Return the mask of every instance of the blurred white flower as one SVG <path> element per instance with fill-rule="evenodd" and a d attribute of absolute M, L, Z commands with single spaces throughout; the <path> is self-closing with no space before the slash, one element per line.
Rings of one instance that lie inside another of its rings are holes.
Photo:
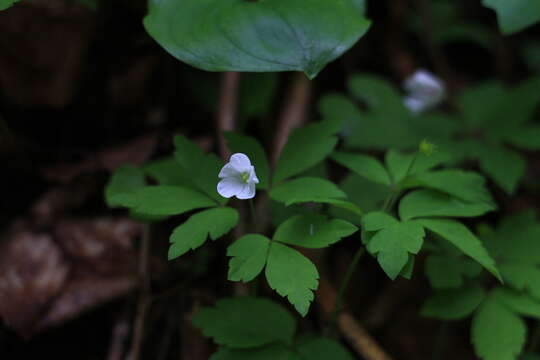
<path fill-rule="evenodd" d="M 222 179 L 217 186 L 217 190 L 220 195 L 226 198 L 229 198 L 235 196 L 239 199 L 250 199 L 255 196 L 256 186 L 259 182 L 254 169 L 248 157 L 242 153 L 235 153 L 230 158 L 229 162 L 223 166 L 218 176 Z"/>
<path fill-rule="evenodd" d="M 408 95 L 404 97 L 404 104 L 412 113 L 417 114 L 434 107 L 442 101 L 445 95 L 445 86 L 441 79 L 440 79 L 433 74 L 426 70 L 420 69 L 415 72 L 404 81 L 403 86 L 408 93 Z"/>

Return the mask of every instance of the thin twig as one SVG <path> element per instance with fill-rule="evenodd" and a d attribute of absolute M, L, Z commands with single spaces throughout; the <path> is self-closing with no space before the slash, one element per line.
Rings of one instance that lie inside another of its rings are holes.
<path fill-rule="evenodd" d="M 220 94 L 216 122 L 217 135 L 219 147 L 220 155 L 224 160 L 228 158 L 230 154 L 230 152 L 227 146 L 223 133 L 227 131 L 233 131 L 235 127 L 235 120 L 237 108 L 239 84 L 239 80 L 240 76 L 238 72 L 225 72 L 222 76 Z"/>
<path fill-rule="evenodd" d="M 393 360 L 357 321 L 351 313 L 345 310 L 340 312 L 337 317 L 337 326 L 342 335 L 356 352 L 358 354 L 367 360 Z M 330 283 L 326 278 L 321 276 L 319 283 L 319 287 L 316 298 L 326 316 L 330 316 L 332 314 L 337 298 L 336 292 Z"/>
<path fill-rule="evenodd" d="M 293 129 L 300 126 L 305 120 L 307 107 L 311 96 L 312 83 L 302 72 L 294 75 L 293 81 L 288 91 L 287 99 L 278 123 L 271 153 L 271 161 L 274 166 L 277 162 L 277 160 L 290 134 Z"/>
<path fill-rule="evenodd" d="M 133 338 L 130 352 L 128 356 L 128 360 L 139 360 L 144 334 L 144 328 L 146 317 L 151 300 L 150 293 L 150 277 L 148 264 L 150 244 L 150 224 L 145 224 L 143 228 L 143 233 L 141 241 L 139 256 L 138 273 L 140 282 L 139 295 L 137 305 L 136 316 L 134 324 Z"/>
<path fill-rule="evenodd" d="M 107 359 L 110 360 L 122 360 L 124 353 L 124 346 L 127 338 L 129 334 L 129 324 L 126 312 L 122 312 L 118 317 L 112 330 L 111 343 L 108 354 Z"/>

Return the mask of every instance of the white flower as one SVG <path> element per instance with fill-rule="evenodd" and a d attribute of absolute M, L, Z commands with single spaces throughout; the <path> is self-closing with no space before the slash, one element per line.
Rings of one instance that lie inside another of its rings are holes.
<path fill-rule="evenodd" d="M 229 162 L 223 166 L 218 176 L 222 179 L 217 186 L 217 190 L 220 195 L 226 198 L 229 198 L 235 196 L 239 199 L 252 199 L 255 195 L 255 188 L 259 181 L 256 175 L 254 167 L 251 163 L 249 158 L 245 154 L 239 153 L 235 153 L 230 158 Z"/>
<path fill-rule="evenodd" d="M 441 79 L 426 70 L 420 69 L 407 78 L 404 82 L 403 86 L 408 93 L 408 94 L 404 99 L 404 104 L 412 113 L 417 114 L 435 106 L 441 102 L 445 95 L 445 86 Z"/>

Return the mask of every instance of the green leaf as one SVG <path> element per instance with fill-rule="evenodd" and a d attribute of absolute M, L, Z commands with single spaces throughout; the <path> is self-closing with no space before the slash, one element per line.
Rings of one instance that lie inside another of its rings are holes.
<path fill-rule="evenodd" d="M 522 178 L 526 169 L 526 161 L 520 154 L 514 151 L 506 149 L 500 146 L 489 146 L 483 145 L 478 148 L 479 161 L 481 169 L 493 179 L 497 185 L 504 189 L 507 193 L 511 194 L 514 193 L 519 182 Z"/>
<path fill-rule="evenodd" d="M 502 276 L 506 284 L 519 291 L 525 291 L 540 301 L 540 268 L 534 265 L 519 263 L 504 263 L 498 266 Z"/>
<path fill-rule="evenodd" d="M 388 187 L 386 186 L 374 183 L 354 173 L 347 175 L 340 184 L 340 188 L 346 193 L 349 200 L 360 207 L 364 212 L 375 211 L 381 208 L 390 191 Z"/>
<path fill-rule="evenodd" d="M 279 226 L 274 235 L 273 240 L 284 243 L 309 248 L 321 248 L 326 247 L 356 232 L 358 228 L 347 221 L 336 219 L 328 219 L 324 215 L 310 214 L 308 215 L 297 215 L 290 218 Z"/>
<path fill-rule="evenodd" d="M 310 304 L 314 297 L 313 291 L 317 289 L 319 274 L 314 264 L 299 252 L 287 246 L 277 242 L 271 242 L 265 273 L 269 286 L 276 291 L 282 296 L 287 298 L 289 301 L 302 316 L 305 316 L 308 312 Z"/>
<path fill-rule="evenodd" d="M 356 204 L 346 200 L 330 198 L 317 198 L 315 199 L 307 197 L 308 198 L 296 198 L 289 200 L 284 205 L 288 206 L 301 203 L 317 203 L 328 204 L 336 208 L 343 209 L 348 211 L 352 213 L 358 217 L 360 217 L 364 214 L 363 210 L 359 208 Z"/>
<path fill-rule="evenodd" d="M 15 4 L 17 2 L 21 0 L 0 0 L 0 11 L 9 8 Z"/>
<path fill-rule="evenodd" d="M 511 144 L 523 149 L 528 150 L 540 150 L 540 126 L 529 126 L 521 127 L 510 132 L 506 135 L 505 140 Z"/>
<path fill-rule="evenodd" d="M 399 212 L 401 220 L 408 220 L 419 217 L 472 217 L 482 215 L 494 209 L 492 205 L 484 203 L 471 203 L 463 201 L 447 194 L 432 190 L 426 189 L 422 189 L 411 192 L 402 198 L 399 205 Z"/>
<path fill-rule="evenodd" d="M 534 218 L 531 219 L 528 214 L 519 214 L 514 216 L 505 218 L 499 226 L 494 234 L 488 235 L 484 241 L 486 246 L 494 257 L 509 261 L 525 264 L 540 264 L 540 223 L 537 223 Z"/>
<path fill-rule="evenodd" d="M 256 234 L 249 234 L 243 236 L 227 248 L 227 256 L 232 257 L 229 262 L 228 280 L 233 281 L 237 281 L 248 282 L 254 279 L 263 269 L 267 260 L 270 244 L 270 240 L 264 236 Z"/>
<path fill-rule="evenodd" d="M 262 347 L 243 349 L 234 349 L 222 347 L 215 353 L 211 356 L 209 360 L 286 360 L 296 360 L 295 355 L 286 345 L 277 343 L 278 344 L 273 344 Z"/>
<path fill-rule="evenodd" d="M 489 205 L 494 203 L 485 185 L 485 179 L 480 175 L 476 173 L 452 169 L 447 170 L 443 170 L 420 173 L 410 176 L 404 185 L 405 188 L 424 187 L 440 191 L 456 197 L 466 202 L 475 203 L 483 203 Z"/>
<path fill-rule="evenodd" d="M 436 167 L 451 159 L 446 153 L 438 151 L 429 156 L 421 154 L 404 154 L 390 149 L 385 156 L 385 162 L 391 177 L 393 183 L 396 184 L 401 182 L 408 176 L 418 173 L 423 173 L 435 167 Z"/>
<path fill-rule="evenodd" d="M 270 192 L 270 197 L 274 200 L 285 203 L 288 203 L 297 199 L 301 199 L 304 203 L 306 200 L 317 201 L 317 199 L 334 198 L 336 199 L 345 198 L 346 194 L 333 183 L 327 180 L 320 178 L 306 178 L 297 178 L 275 186 Z"/>
<path fill-rule="evenodd" d="M 362 116 L 362 115 L 355 104 L 345 96 L 340 93 L 325 94 L 319 101 L 318 106 L 323 119 L 334 119 L 341 120 L 343 124 L 343 131 L 346 135 L 350 132 L 351 128 Z"/>
<path fill-rule="evenodd" d="M 364 230 L 369 231 L 376 231 L 397 225 L 399 222 L 396 218 L 382 211 L 376 211 L 366 214 L 362 219 L 362 223 Z"/>
<path fill-rule="evenodd" d="M 137 212 L 148 215 L 176 215 L 199 208 L 203 208 L 217 206 L 216 202 L 204 195 L 187 187 L 159 185 L 161 186 L 147 186 L 139 188 L 130 193 L 116 196 L 115 199 L 118 205 L 131 208 Z"/>
<path fill-rule="evenodd" d="M 410 280 L 412 277 L 414 269 L 415 260 L 415 256 L 411 254 L 409 254 L 409 258 L 407 263 L 401 271 L 399 275 L 400 276 L 406 279 Z"/>
<path fill-rule="evenodd" d="M 417 254 L 421 249 L 425 235 L 423 227 L 418 223 L 414 221 L 401 222 L 384 213 L 370 213 L 363 217 L 362 222 L 366 231 L 374 231 L 379 230 L 368 240 L 367 249 L 371 254 L 377 255 L 377 259 L 380 265 L 388 276 L 393 280 L 397 277 L 409 261 L 409 254 Z"/>
<path fill-rule="evenodd" d="M 432 287 L 438 289 L 457 288 L 463 286 L 466 277 L 471 278 L 478 276 L 481 272 L 481 267 L 475 262 L 467 258 L 458 257 L 452 257 L 445 254 L 432 254 L 427 257 L 425 265 L 425 271 Z"/>
<path fill-rule="evenodd" d="M 105 201 L 109 207 L 125 206 L 123 204 L 125 198 L 130 196 L 134 191 L 143 187 L 146 185 L 144 174 L 140 169 L 130 165 L 123 165 L 114 172 L 108 182 L 105 188 Z"/>
<path fill-rule="evenodd" d="M 173 56 L 193 66 L 209 71 L 242 71 L 255 72 L 304 71 L 309 78 L 314 78 L 322 68 L 348 50 L 367 30 L 370 24 L 358 11 L 355 1 L 347 0 L 337 2 L 294 0 L 265 2 L 202 0 L 150 0 L 149 12 L 144 21 L 145 28 L 153 38 Z"/>
<path fill-rule="evenodd" d="M 285 179 L 299 174 L 320 162 L 333 150 L 337 142 L 337 137 L 333 136 L 341 129 L 341 120 L 326 120 L 321 122 L 309 125 L 305 127 L 294 130 L 290 136 L 278 160 L 273 179 L 273 183 L 277 184 Z"/>
<path fill-rule="evenodd" d="M 467 88 L 457 98 L 458 105 L 462 112 L 465 120 L 469 128 L 474 129 L 478 129 L 484 127 L 487 122 L 494 120 L 498 122 L 501 120 L 501 117 L 507 118 L 510 103 L 505 90 L 500 82 L 490 82 Z"/>
<path fill-rule="evenodd" d="M 479 239 L 462 224 L 456 221 L 447 219 L 417 219 L 423 226 L 451 243 L 465 254 L 480 264 L 498 279 L 502 281 L 501 277 L 495 265 L 494 261 L 483 246 Z"/>
<path fill-rule="evenodd" d="M 297 350 L 302 360 L 353 360 L 355 359 L 345 347 L 335 340 L 327 338 L 313 338 L 301 343 L 297 346 Z"/>
<path fill-rule="evenodd" d="M 266 299 L 250 297 L 238 297 L 236 298 L 218 300 L 213 308 L 201 308 L 193 318 L 194 325 L 201 329 L 204 335 L 211 338 L 218 344 L 233 348 L 251 348 L 273 343 L 278 341 L 290 344 L 296 331 L 296 321 L 288 311 L 276 303 Z"/>
<path fill-rule="evenodd" d="M 374 182 L 389 186 L 391 183 L 390 176 L 382 164 L 376 159 L 372 157 L 364 155 L 338 152 L 332 155 L 332 159 L 356 173 Z"/>
<path fill-rule="evenodd" d="M 460 288 L 443 290 L 439 291 L 427 299 L 422 308 L 421 313 L 423 316 L 436 318 L 444 320 L 455 320 L 465 318 L 475 311 L 487 295 L 480 285 L 473 285 Z"/>
<path fill-rule="evenodd" d="M 185 173 L 184 171 L 173 156 L 152 161 L 145 165 L 143 169 L 146 174 L 157 181 L 161 185 L 191 186 L 192 185 L 189 173 Z"/>
<path fill-rule="evenodd" d="M 269 186 L 269 166 L 264 149 L 257 140 L 251 137 L 238 134 L 236 133 L 229 132 L 225 133 L 225 137 L 232 152 L 237 153 L 237 152 L 246 154 L 250 159 L 260 182 L 257 186 L 262 189 L 267 189 Z"/>
<path fill-rule="evenodd" d="M 401 96 L 395 88 L 387 81 L 380 77 L 369 74 L 357 74 L 350 77 L 348 84 L 349 89 L 352 95 L 361 100 L 366 102 L 370 107 L 378 109 L 390 114 L 396 114 L 408 113 L 408 110 L 404 106 Z"/>
<path fill-rule="evenodd" d="M 171 260 L 180 256 L 203 245 L 208 236 L 214 241 L 227 233 L 237 224 L 239 216 L 237 210 L 230 208 L 224 207 L 222 208 L 216 208 L 205 210 L 191 216 L 186 222 L 175 228 L 170 238 L 171 245 L 168 255 L 168 259 Z"/>
<path fill-rule="evenodd" d="M 509 35 L 522 30 L 540 21 L 540 3 L 536 0 L 514 0 L 510 1 L 504 0 L 483 0 L 484 5 L 496 11 L 500 29 L 503 34 Z"/>
<path fill-rule="evenodd" d="M 174 143 L 176 148 L 175 157 L 182 169 L 184 174 L 188 175 L 191 181 L 191 187 L 199 190 L 206 194 L 221 204 L 224 204 L 229 200 L 220 196 L 217 191 L 218 175 L 223 163 L 218 157 L 213 154 L 204 154 L 202 150 L 196 145 L 183 136 L 177 135 L 174 139 Z"/>
<path fill-rule="evenodd" d="M 490 297 L 482 304 L 472 320 L 471 340 L 475 348 L 476 354 L 484 360 L 507 360 L 516 359 L 523 349 L 526 337 L 526 326 L 523 320 L 518 316 L 513 313 L 500 303 L 494 297 Z"/>
<path fill-rule="evenodd" d="M 523 293 L 520 293 L 510 289 L 501 287 L 496 289 L 492 291 L 493 296 L 497 298 L 498 301 L 506 306 L 511 310 L 516 313 L 527 317 L 531 317 L 535 318 L 540 319 L 540 303 L 527 294 Z"/>

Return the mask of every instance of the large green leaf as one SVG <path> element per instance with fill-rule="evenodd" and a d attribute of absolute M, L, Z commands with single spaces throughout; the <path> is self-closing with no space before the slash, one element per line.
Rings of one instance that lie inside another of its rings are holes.
<path fill-rule="evenodd" d="M 452 320 L 465 318 L 473 312 L 479 306 L 486 296 L 485 292 L 480 285 L 474 285 L 461 288 L 443 290 L 436 293 L 427 299 L 422 308 L 421 312 L 423 316 L 432 317 L 445 320 Z"/>
<path fill-rule="evenodd" d="M 269 167 L 266 155 L 264 149 L 258 141 L 252 137 L 230 132 L 225 134 L 229 147 L 232 152 L 237 152 L 246 154 L 250 159 L 257 175 L 259 182 L 258 187 L 264 189 L 268 188 L 269 184 Z"/>
<path fill-rule="evenodd" d="M 216 206 L 217 203 L 203 194 L 189 188 L 177 186 L 147 186 L 139 188 L 129 193 L 119 195 L 115 197 L 116 203 L 121 206 L 128 207 L 139 213 L 149 215 L 176 215 L 199 208 L 203 208 Z"/>
<path fill-rule="evenodd" d="M 478 238 L 461 223 L 453 220 L 443 219 L 417 219 L 421 224 L 428 229 L 451 243 L 465 254 L 472 258 L 484 267 L 498 279 L 502 281 L 493 259 L 488 253 Z"/>
<path fill-rule="evenodd" d="M 232 257 L 229 262 L 228 279 L 232 281 L 239 281 L 248 282 L 255 278 L 263 269 L 266 264 L 270 243 L 270 239 L 258 234 L 249 234 L 243 236 L 227 248 L 227 256 Z"/>
<path fill-rule="evenodd" d="M 427 189 L 421 189 L 412 192 L 403 197 L 399 205 L 399 213 L 402 220 L 407 220 L 418 217 L 470 217 L 479 216 L 494 209 L 493 205 L 483 203 L 469 203 L 444 193 Z"/>
<path fill-rule="evenodd" d="M 498 301 L 495 297 L 491 296 L 480 306 L 473 319 L 471 333 L 471 340 L 475 348 L 476 354 L 484 360 L 511 360 L 516 359 L 521 352 L 525 343 L 526 333 L 526 326 L 523 320 Z"/>
<path fill-rule="evenodd" d="M 237 210 L 230 208 L 224 207 L 222 208 L 215 208 L 206 210 L 193 215 L 189 219 L 174 230 L 170 238 L 171 244 L 168 255 L 168 259 L 171 260 L 180 256 L 203 245 L 209 235 L 213 241 L 224 235 L 228 232 L 237 224 L 239 216 Z"/>
<path fill-rule="evenodd" d="M 540 3 L 536 0 L 483 0 L 484 5 L 496 11 L 501 31 L 505 34 L 512 34 L 534 24 L 540 20 Z"/>
<path fill-rule="evenodd" d="M 316 201 L 318 199 L 323 199 L 327 198 L 340 199 L 345 198 L 346 194 L 333 183 L 327 180 L 320 178 L 303 177 L 294 179 L 278 185 L 270 191 L 270 197 L 278 202 L 289 203 L 296 199 L 300 199 L 304 202 L 308 200 Z"/>
<path fill-rule="evenodd" d="M 369 21 L 364 18 L 353 0 L 328 1 L 324 0 L 282 0 L 260 1 L 226 0 L 150 0 L 149 12 L 143 23 L 150 35 L 175 57 L 196 67 L 209 71 L 249 71 L 253 72 L 304 71 L 311 79 L 328 63 L 334 60 L 350 48 L 369 29 Z"/>
<path fill-rule="evenodd" d="M 282 296 L 286 297 L 289 301 L 302 316 L 305 316 L 308 312 L 311 302 L 314 298 L 313 291 L 317 289 L 319 275 L 315 265 L 298 251 L 280 243 L 275 241 L 271 243 L 265 273 L 269 286 L 276 291 Z"/>
<path fill-rule="evenodd" d="M 337 219 L 327 219 L 325 216 L 316 214 L 297 215 L 292 217 L 279 226 L 274 235 L 273 240 L 292 245 L 300 246 L 308 248 L 321 248 L 326 247 L 357 231 L 357 227 L 346 221 Z"/>
<path fill-rule="evenodd" d="M 320 162 L 333 150 L 337 142 L 337 137 L 333 135 L 339 132 L 341 125 L 341 119 L 330 119 L 294 130 L 290 136 L 285 146 L 282 151 L 277 163 L 273 179 L 274 184 L 278 183 L 287 178 L 299 174 Z"/>
<path fill-rule="evenodd" d="M 233 348 L 250 348 L 273 343 L 279 341 L 291 344 L 296 328 L 296 321 L 288 311 L 276 303 L 266 299 L 249 297 L 240 297 L 236 298 L 218 300 L 214 307 L 200 309 L 193 319 L 194 324 L 207 336 L 212 338 L 218 344 Z"/>
<path fill-rule="evenodd" d="M 365 215 L 362 219 L 362 223 L 366 231 L 378 231 L 371 236 L 367 245 L 367 250 L 372 254 L 376 255 L 380 265 L 387 275 L 393 280 L 400 274 L 409 261 L 409 254 L 417 254 L 422 247 L 425 234 L 422 225 L 414 221 L 401 222 L 387 214 L 380 212 L 376 212 Z"/>

